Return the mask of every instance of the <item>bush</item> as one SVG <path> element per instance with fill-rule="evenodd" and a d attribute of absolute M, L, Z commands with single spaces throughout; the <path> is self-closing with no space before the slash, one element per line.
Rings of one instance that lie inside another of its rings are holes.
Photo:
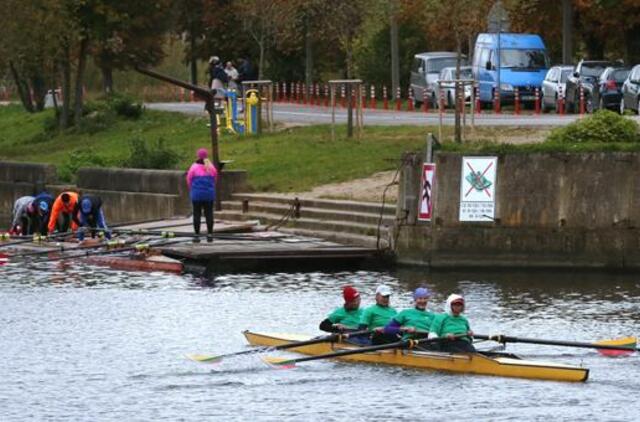
<path fill-rule="evenodd" d="M 162 138 L 158 139 L 154 146 L 153 142 L 150 148 L 143 139 L 135 138 L 129 141 L 130 152 L 130 157 L 122 163 L 124 167 L 146 169 L 173 169 L 180 160 L 179 155 L 173 150 L 166 146 L 166 141 Z"/>
<path fill-rule="evenodd" d="M 143 114 L 144 108 L 141 104 L 136 102 L 130 97 L 126 95 L 113 93 L 106 97 L 105 101 L 109 108 L 119 116 L 129 119 L 136 120 Z"/>
<path fill-rule="evenodd" d="M 58 178 L 64 182 L 72 182 L 79 168 L 84 167 L 104 167 L 108 165 L 108 160 L 92 151 L 89 147 L 81 148 L 72 151 L 61 166 L 58 167 Z"/>
<path fill-rule="evenodd" d="M 78 133 L 91 135 L 107 129 L 115 123 L 116 117 L 112 111 L 108 110 L 102 110 L 98 109 L 82 117 L 73 130 Z"/>
<path fill-rule="evenodd" d="M 636 122 L 611 111 L 605 110 L 599 110 L 589 117 L 579 120 L 565 127 L 554 129 L 545 141 L 549 142 L 570 143 L 574 144 L 581 143 L 621 143 L 640 142 L 640 128 Z"/>

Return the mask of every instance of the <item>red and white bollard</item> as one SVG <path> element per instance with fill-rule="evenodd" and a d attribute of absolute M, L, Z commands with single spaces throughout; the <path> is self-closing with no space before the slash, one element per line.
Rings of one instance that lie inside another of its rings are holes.
<path fill-rule="evenodd" d="M 383 108 L 384 110 L 388 110 L 389 106 L 388 101 L 388 94 L 386 85 L 383 85 Z"/>
<path fill-rule="evenodd" d="M 541 113 L 541 102 L 540 89 L 537 87 L 536 87 L 534 93 L 535 91 L 535 101 L 534 112 L 537 116 L 538 115 Z"/>
<path fill-rule="evenodd" d="M 429 109 L 429 97 L 428 93 L 426 89 L 423 89 L 423 102 L 422 107 L 424 112 L 427 113 L 428 113 Z"/>
<path fill-rule="evenodd" d="M 361 104 L 363 109 L 366 109 L 368 105 L 366 87 L 365 83 L 360 86 Z"/>
<path fill-rule="evenodd" d="M 377 108 L 376 99 L 375 85 L 372 84 L 370 88 L 370 107 L 371 109 L 375 109 Z"/>
<path fill-rule="evenodd" d="M 324 87 L 324 106 L 327 107 L 329 106 L 329 96 L 330 98 L 329 92 L 329 88 L 327 84 L 325 84 Z"/>
<path fill-rule="evenodd" d="M 499 90 L 495 88 L 494 93 L 494 111 L 496 114 L 500 114 L 501 113 L 500 94 Z"/>
<path fill-rule="evenodd" d="M 302 104 L 307 105 L 308 103 L 309 97 L 309 93 L 308 88 L 310 87 L 307 87 L 306 83 L 302 83 L 301 85 L 302 95 L 301 94 L 302 100 Z"/>
<path fill-rule="evenodd" d="M 321 106 L 322 104 L 321 91 L 321 87 L 320 83 L 317 83 L 316 86 L 316 104 L 317 106 Z"/>
<path fill-rule="evenodd" d="M 414 111 L 414 99 L 413 90 L 410 86 L 408 89 L 408 95 L 407 102 L 408 100 L 407 107 L 407 111 Z"/>
<path fill-rule="evenodd" d="M 557 110 L 558 114 L 563 115 L 565 114 L 565 95 L 562 86 L 560 86 L 559 89 L 557 103 Z"/>
<path fill-rule="evenodd" d="M 401 91 L 400 87 L 398 87 L 396 93 L 396 111 L 400 111 L 401 109 Z"/>
<path fill-rule="evenodd" d="M 481 114 L 481 110 L 482 106 L 480 99 L 480 96 L 479 87 L 474 85 L 472 88 L 474 91 L 475 106 L 475 110 L 476 114 Z"/>
<path fill-rule="evenodd" d="M 281 96 L 280 85 L 281 84 L 277 83 L 275 85 L 275 94 L 274 92 L 275 97 L 275 101 L 280 102 L 281 100 Z"/>
<path fill-rule="evenodd" d="M 444 92 L 441 88 L 439 91 L 439 96 L 438 100 L 439 104 L 439 113 L 441 117 L 443 116 L 445 109 L 445 101 Z"/>
<path fill-rule="evenodd" d="M 582 84 L 580 84 L 579 89 L 579 107 L 580 117 L 584 116 L 585 112 L 585 102 L 584 89 Z"/>
<path fill-rule="evenodd" d="M 520 102 L 519 91 L 518 87 L 514 87 L 514 111 L 515 115 L 519 115 L 520 113 Z"/>

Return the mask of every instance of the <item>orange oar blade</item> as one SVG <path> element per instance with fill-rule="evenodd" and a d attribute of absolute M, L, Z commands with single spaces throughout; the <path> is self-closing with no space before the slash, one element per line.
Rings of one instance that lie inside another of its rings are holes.
<path fill-rule="evenodd" d="M 597 349 L 600 354 L 604 356 L 612 357 L 616 357 L 627 356 L 634 353 L 636 347 L 637 341 L 636 337 L 626 337 L 624 338 L 615 339 L 609 340 L 604 340 L 596 342 L 596 344 L 611 346 L 619 346 L 623 348 L 629 348 L 632 350 L 617 350 L 601 349 Z"/>

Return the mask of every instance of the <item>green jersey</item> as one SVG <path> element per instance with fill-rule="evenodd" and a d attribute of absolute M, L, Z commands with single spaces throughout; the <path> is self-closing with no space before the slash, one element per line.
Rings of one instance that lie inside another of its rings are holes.
<path fill-rule="evenodd" d="M 343 307 L 339 307 L 334 310 L 328 317 L 329 321 L 333 324 L 340 324 L 344 325 L 349 328 L 357 329 L 358 328 L 363 311 L 359 307 L 358 309 L 348 310 Z"/>
<path fill-rule="evenodd" d="M 429 331 L 435 334 L 439 337 L 444 337 L 450 334 L 457 335 L 466 333 L 471 330 L 468 320 L 463 315 L 453 316 L 445 313 L 435 315 Z M 469 337 L 463 337 L 464 340 L 470 341 Z"/>
<path fill-rule="evenodd" d="M 366 325 L 366 329 L 372 330 L 379 327 L 383 327 L 398 313 L 395 309 L 391 307 L 383 307 L 376 304 L 367 308 L 363 311 L 362 316 L 360 321 L 360 325 Z"/>
<path fill-rule="evenodd" d="M 392 318 L 401 326 L 406 327 L 411 327 L 415 328 L 417 332 L 427 333 L 430 329 L 433 320 L 435 316 L 435 314 L 429 311 L 414 308 L 403 310 Z M 411 335 L 404 335 L 403 339 L 411 338 Z"/>

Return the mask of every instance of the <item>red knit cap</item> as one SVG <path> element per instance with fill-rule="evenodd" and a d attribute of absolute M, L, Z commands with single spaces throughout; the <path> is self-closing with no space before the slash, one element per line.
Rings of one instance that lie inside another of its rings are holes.
<path fill-rule="evenodd" d="M 346 302 L 350 302 L 354 300 L 359 297 L 359 293 L 354 287 L 350 286 L 345 286 L 343 289 L 343 297 L 345 301 Z"/>

